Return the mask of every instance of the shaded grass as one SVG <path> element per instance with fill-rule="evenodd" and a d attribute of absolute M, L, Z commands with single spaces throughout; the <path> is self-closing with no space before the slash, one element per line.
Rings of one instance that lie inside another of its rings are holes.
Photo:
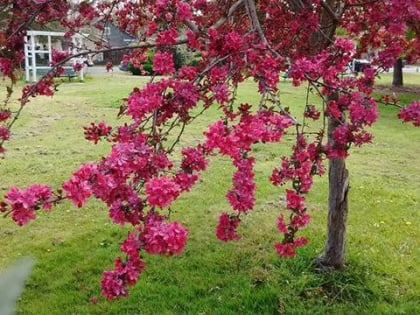
<path fill-rule="evenodd" d="M 88 303 L 91 297 L 100 295 L 100 273 L 109 268 L 128 229 L 110 224 L 104 204 L 92 200 L 82 209 L 76 209 L 67 202 L 21 229 L 7 220 L 0 221 L 0 267 L 6 266 L 23 254 L 35 257 L 37 264 L 18 307 L 18 314 L 323 314 L 414 314 L 419 312 L 420 280 L 419 226 L 420 166 L 418 162 L 420 137 L 418 130 L 395 119 L 397 109 L 381 107 L 381 119 L 372 129 L 376 136 L 374 144 L 355 150 L 348 161 L 351 176 L 350 209 L 348 221 L 348 266 L 343 272 L 317 273 L 311 266 L 312 259 L 322 250 L 325 235 L 327 178 L 317 178 L 314 189 L 308 196 L 313 222 L 305 232 L 311 243 L 301 250 L 297 259 L 281 260 L 274 254 L 273 243 L 281 239 L 273 224 L 279 212 L 283 210 L 282 190 L 269 185 L 267 179 L 272 168 L 279 163 L 279 152 L 287 152 L 287 145 L 255 145 L 255 155 L 259 160 L 255 171 L 258 184 L 256 208 L 244 220 L 241 230 L 243 238 L 237 242 L 225 244 L 215 240 L 214 230 L 219 212 L 230 209 L 223 195 L 229 187 L 232 168 L 229 161 L 220 157 L 214 160 L 198 185 L 174 204 L 172 218 L 180 221 L 190 229 L 189 242 L 182 256 L 172 258 L 149 256 L 145 257 L 148 266 L 128 298 L 113 302 L 102 299 L 96 304 Z M 56 187 L 83 161 L 97 159 L 106 153 L 110 144 L 102 143 L 95 147 L 83 140 L 83 126 L 94 120 L 117 121 L 115 116 L 122 98 L 126 97 L 134 84 L 144 84 L 143 78 L 115 74 L 95 77 L 85 83 L 62 84 L 54 98 L 38 98 L 33 100 L 14 130 L 5 161 L 1 160 L 1 194 L 12 184 L 22 186 L 34 182 L 50 183 Z M 182 144 L 192 144 L 202 138 L 201 132 L 219 113 L 212 109 L 208 115 L 199 119 L 190 127 Z M 305 97 L 303 89 L 294 89 L 289 82 L 282 82 L 280 88 L 284 91 L 283 104 L 292 110 L 301 104 Z M 246 82 L 239 92 L 240 101 L 256 102 L 258 98 L 253 92 L 253 82 Z M 292 141 L 286 137 L 285 144 Z"/>

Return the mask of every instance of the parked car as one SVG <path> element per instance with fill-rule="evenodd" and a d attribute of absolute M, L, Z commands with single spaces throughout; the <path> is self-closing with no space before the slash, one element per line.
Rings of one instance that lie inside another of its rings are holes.
<path fill-rule="evenodd" d="M 129 62 L 124 60 L 123 59 L 120 63 L 120 65 L 118 67 L 120 71 L 128 71 Z"/>
<path fill-rule="evenodd" d="M 353 61 L 351 63 L 351 70 L 353 73 L 357 73 L 362 72 L 366 68 L 370 68 L 371 66 L 371 64 L 369 60 L 365 59 L 353 59 Z"/>

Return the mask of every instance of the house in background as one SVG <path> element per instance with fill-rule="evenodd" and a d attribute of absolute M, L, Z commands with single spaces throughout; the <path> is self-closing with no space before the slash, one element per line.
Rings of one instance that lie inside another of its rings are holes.
<path fill-rule="evenodd" d="M 104 24 L 104 30 L 102 31 L 96 30 L 96 29 L 90 32 L 89 38 L 97 42 L 101 42 L 104 48 L 130 47 L 129 46 L 137 41 L 136 37 L 124 32 L 119 30 L 118 27 L 111 23 Z M 120 51 L 105 52 L 94 56 L 94 63 L 105 63 L 111 61 L 114 65 L 118 65 L 121 62 L 123 55 L 128 53 L 128 48 Z"/>

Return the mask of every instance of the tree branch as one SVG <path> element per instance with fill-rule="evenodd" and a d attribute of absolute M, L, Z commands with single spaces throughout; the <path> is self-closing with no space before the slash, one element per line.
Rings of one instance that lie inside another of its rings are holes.
<path fill-rule="evenodd" d="M 333 10 L 328 4 L 325 0 L 322 0 L 320 4 L 326 11 L 335 23 L 338 23 L 339 21 L 339 20 L 336 14 Z"/>
<path fill-rule="evenodd" d="M 280 54 L 272 48 L 265 35 L 263 31 L 258 17 L 256 8 L 254 0 L 246 0 L 246 6 L 247 10 L 253 29 L 253 31 L 256 31 L 265 46 L 272 52 L 275 57 L 280 57 Z"/>
<path fill-rule="evenodd" d="M 359 3 L 347 3 L 345 4 L 345 8 L 354 7 L 360 7 L 371 4 L 378 2 L 380 0 L 370 0 L 372 1 L 368 1 Z"/>
<path fill-rule="evenodd" d="M 212 27 L 217 28 L 224 24 L 227 19 L 231 16 L 232 16 L 234 12 L 240 8 L 245 2 L 247 0 L 240 0 L 231 6 L 228 12 L 227 16 L 225 16 L 221 18 L 212 25 Z"/>

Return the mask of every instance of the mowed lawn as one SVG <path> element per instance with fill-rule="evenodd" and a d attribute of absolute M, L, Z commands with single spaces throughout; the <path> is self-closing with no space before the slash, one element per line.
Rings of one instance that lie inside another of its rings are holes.
<path fill-rule="evenodd" d="M 17 307 L 17 314 L 294 314 L 420 314 L 420 238 L 418 233 L 420 225 L 420 129 L 403 123 L 396 118 L 398 109 L 390 107 L 381 107 L 379 120 L 372 129 L 376 137 L 373 144 L 353 149 L 348 164 L 351 177 L 350 206 L 348 219 L 347 266 L 343 272 L 316 273 L 310 263 L 322 250 L 326 231 L 327 178 L 317 178 L 313 190 L 307 197 L 313 222 L 302 233 L 311 240 L 295 259 L 280 259 L 274 252 L 273 243 L 282 239 L 275 227 L 275 219 L 283 210 L 283 188 L 272 187 L 268 180 L 272 168 L 279 164 L 280 153 L 287 153 L 293 137 L 285 137 L 283 143 L 274 145 L 255 145 L 257 190 L 256 208 L 245 219 L 240 229 L 242 240 L 226 244 L 217 240 L 214 233 L 218 215 L 230 208 L 224 196 L 230 186 L 232 167 L 227 159 L 215 157 L 197 186 L 174 204 L 171 218 L 180 221 L 190 230 L 189 241 L 183 254 L 177 257 L 145 256 L 147 267 L 136 286 L 131 288 L 129 298 L 109 302 L 100 296 L 101 271 L 113 268 L 113 260 L 119 253 L 119 245 L 129 229 L 111 224 L 105 204 L 92 200 L 83 208 L 77 209 L 68 202 L 61 204 L 49 213 L 40 213 L 38 220 L 19 228 L 8 218 L 0 218 L 0 269 L 6 268 L 22 256 L 31 256 L 37 262 Z M 31 183 L 45 183 L 57 188 L 83 162 L 97 160 L 109 150 L 109 143 L 92 144 L 83 139 L 83 127 L 91 122 L 105 120 L 114 125 L 125 121 L 116 117 L 123 98 L 136 86 L 141 86 L 148 79 L 121 73 L 90 77 L 86 82 L 63 82 L 53 98 L 40 97 L 32 100 L 14 127 L 11 141 L 6 144 L 7 154 L 0 161 L 0 192 L 2 196 L 12 184 L 22 188 Z M 202 132 L 208 124 L 219 116 L 218 110 L 211 110 L 189 127 L 181 144 L 192 145 L 203 139 Z M 301 108 L 305 99 L 305 87 L 293 88 L 289 80 L 280 84 L 283 104 L 292 110 Z M 255 102 L 259 99 L 252 82 L 245 82 L 238 93 L 240 101 Z M 413 85 L 410 92 L 394 92 L 404 103 L 419 96 L 420 85 Z M 420 74 L 405 75 L 405 84 L 420 83 Z M 382 75 L 381 84 L 390 84 L 390 74 Z M 91 297 L 100 297 L 97 303 L 90 303 Z M 0 81 L 2 94 L 5 82 Z"/>

